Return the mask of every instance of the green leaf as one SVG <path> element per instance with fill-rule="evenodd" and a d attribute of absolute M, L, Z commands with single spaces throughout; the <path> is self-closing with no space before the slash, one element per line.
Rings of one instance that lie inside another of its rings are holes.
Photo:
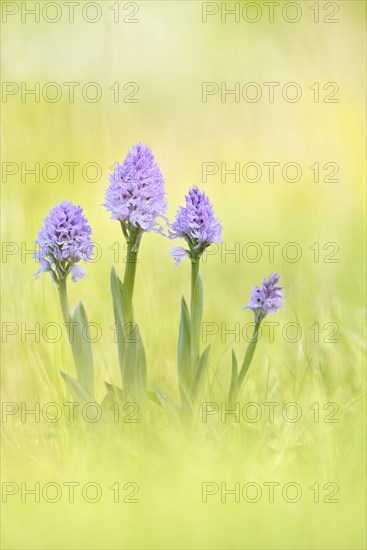
<path fill-rule="evenodd" d="M 191 380 L 191 330 L 189 312 L 185 299 L 182 296 L 181 305 L 181 311 L 178 344 L 178 375 L 180 395 L 182 402 L 186 401 L 189 391 Z"/>
<path fill-rule="evenodd" d="M 178 420 L 179 418 L 180 405 L 175 401 L 168 396 L 160 387 L 154 385 L 153 388 L 154 393 L 159 404 L 164 408 L 166 412 L 168 417 Z"/>
<path fill-rule="evenodd" d="M 125 345 L 124 329 L 126 322 L 126 314 L 123 297 L 123 285 L 114 267 L 111 269 L 111 289 L 113 304 L 116 327 L 117 344 L 121 376 L 123 380 Z"/>
<path fill-rule="evenodd" d="M 190 394 L 192 397 L 193 401 L 199 397 L 203 384 L 207 370 L 209 355 L 210 353 L 211 343 L 204 351 L 201 355 L 198 362 L 193 380 L 191 386 L 190 390 Z"/>
<path fill-rule="evenodd" d="M 89 394 L 94 395 L 94 373 L 93 358 L 91 342 L 85 338 L 85 331 L 88 325 L 88 321 L 85 309 L 81 301 L 79 302 L 74 311 L 72 317 L 72 327 L 73 333 L 71 339 L 71 345 L 76 367 L 78 381 L 86 390 Z"/>
<path fill-rule="evenodd" d="M 112 391 L 108 391 L 102 400 L 101 405 L 102 409 L 107 410 L 111 408 L 114 404 L 116 401 L 115 397 Z"/>
<path fill-rule="evenodd" d="M 238 368 L 237 359 L 234 351 L 232 348 L 232 367 L 231 382 L 228 397 L 228 401 L 230 405 L 234 403 L 237 398 L 238 392 Z"/>
<path fill-rule="evenodd" d="M 260 322 L 257 322 L 254 327 L 254 331 L 251 339 L 248 344 L 245 355 L 238 377 L 238 389 L 240 390 L 246 376 L 252 360 L 256 347 L 258 340 L 258 334 L 259 330 Z"/>
<path fill-rule="evenodd" d="M 105 380 L 105 385 L 107 389 L 107 391 L 112 393 L 116 400 L 120 402 L 120 403 L 124 403 L 124 397 L 123 390 L 117 386 L 114 385 L 106 381 Z"/>
<path fill-rule="evenodd" d="M 133 338 L 128 339 L 125 343 L 125 350 L 123 376 L 123 385 L 125 393 L 127 399 L 132 399 L 140 405 L 143 406 L 146 397 L 147 385 L 147 379 L 146 358 L 144 346 L 140 334 L 138 326 L 135 325 L 137 331 Z"/>
<path fill-rule="evenodd" d="M 151 390 L 147 392 L 147 396 L 152 402 L 161 407 L 163 407 L 163 406 L 160 399 L 158 399 L 158 398 L 155 391 L 151 391 Z"/>
<path fill-rule="evenodd" d="M 111 289 L 115 316 L 117 341 L 120 369 L 125 398 L 134 400 L 142 407 L 146 398 L 146 359 L 144 346 L 140 334 L 138 325 L 132 322 L 128 322 L 124 300 L 123 285 L 114 268 L 111 269 Z"/>
<path fill-rule="evenodd" d="M 192 361 L 193 369 L 195 369 L 199 358 L 200 342 L 202 325 L 203 309 L 204 295 L 202 278 L 199 272 L 196 280 L 194 289 L 191 316 L 191 331 L 192 345 L 191 349 Z"/>
<path fill-rule="evenodd" d="M 111 409 L 116 403 L 116 402 L 123 406 L 124 402 L 124 397 L 122 389 L 106 381 L 105 380 L 105 385 L 107 389 L 107 393 L 103 399 L 101 405 L 102 408 L 107 409 Z"/>
<path fill-rule="evenodd" d="M 59 371 L 62 377 L 74 400 L 83 403 L 88 403 L 92 401 L 94 402 L 94 397 L 88 393 L 84 387 L 75 379 L 63 371 Z"/>

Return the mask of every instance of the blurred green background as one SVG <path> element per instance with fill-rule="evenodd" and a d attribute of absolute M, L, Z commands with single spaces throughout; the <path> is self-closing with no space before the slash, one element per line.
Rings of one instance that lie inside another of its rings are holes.
<path fill-rule="evenodd" d="M 62 1 L 40 13 L 39 23 L 23 10 L 34 2 L 2 2 L 2 90 L 14 82 L 20 92 L 2 97 L 2 174 L 2 401 L 32 404 L 70 400 L 58 372 L 61 368 L 73 375 L 72 357 L 65 334 L 56 344 L 45 341 L 41 330 L 49 322 L 61 323 L 57 293 L 48 276 L 33 279 L 37 266 L 30 254 L 37 232 L 51 207 L 65 199 L 82 205 L 101 251 L 98 261 L 87 266 L 88 279 L 68 286 L 72 306 L 82 299 L 91 321 L 100 324 L 103 336 L 94 345 L 98 400 L 104 396 L 104 380 L 119 384 L 117 352 L 111 328 L 114 322 L 108 275 L 113 264 L 123 277 L 124 250 L 121 232 L 102 206 L 112 164 L 123 160 L 131 145 L 140 141 L 150 145 L 165 178 L 170 220 L 191 184 L 197 184 L 208 193 L 223 227 L 224 244 L 201 265 L 205 288 L 204 323 L 215 323 L 209 382 L 204 400 L 222 402 L 229 383 L 231 346 L 241 357 L 247 343 L 224 331 L 252 321 L 250 311 L 243 312 L 252 285 L 278 270 L 287 296 L 285 307 L 269 320 L 280 323 L 273 344 L 265 333 L 260 342 L 241 401 L 298 402 L 307 415 L 299 422 L 221 423 L 218 417 L 205 424 L 199 421 L 192 433 L 179 433 L 153 405 L 143 442 L 128 426 L 74 425 L 24 422 L 17 415 L 2 423 L 4 436 L 2 477 L 6 482 L 96 481 L 106 488 L 115 481 L 140 483 L 140 504 L 113 504 L 109 489 L 99 503 L 21 503 L 19 493 L 3 505 L 2 545 L 9 548 L 364 548 L 364 496 L 365 210 L 365 3 L 357 1 L 295 3 L 301 11 L 300 21 L 289 23 L 295 12 L 281 1 L 271 24 L 266 4 L 254 1 L 246 14 L 263 14 L 255 24 L 229 15 L 221 22 L 221 2 L 161 1 L 96 2 L 101 18 L 93 24 L 82 19 L 86 1 L 75 7 L 74 23 L 68 23 L 69 11 Z M 180 295 L 189 293 L 189 262 L 176 267 L 168 252 L 174 243 L 158 235 L 146 234 L 141 245 L 134 305 L 147 352 L 149 380 L 177 398 L 176 352 Z M 221 503 L 218 495 L 203 505 L 200 486 L 204 482 L 299 482 L 307 495 L 294 505 L 277 498 L 274 503 Z M 262 168 L 262 179 L 253 183 L 217 172 L 203 183 L 203 163 L 232 166 L 256 161 Z M 228 89 L 256 81 L 264 96 L 255 103 L 217 93 L 202 101 L 203 82 L 225 83 Z M 314 503 L 308 487 L 314 482 L 339 484 L 339 503 Z M 308 407 L 316 402 L 338 404 L 338 423 L 313 422 Z M 256 263 L 224 252 L 256 242 L 262 256 Z M 84 100 L 80 89 L 91 81 L 101 86 L 102 98 L 94 104 Z M 282 337 L 282 327 L 291 321 L 300 324 L 303 338 L 293 344 Z M 60 101 L 51 104 L 41 96 L 45 85 L 55 81 L 63 91 Z M 303 92 L 300 101 L 285 102 L 281 91 L 288 82 L 296 82 Z M 280 169 L 292 161 L 303 169 L 299 182 L 285 181 Z M 42 177 L 42 166 L 55 162 L 63 168 L 60 180 L 53 183 Z M 299 261 L 291 262 L 282 256 L 283 247 L 294 241 L 303 253 Z M 40 82 L 40 102 L 30 95 L 22 101 L 21 86 L 30 88 Z M 334 182 L 323 181 L 325 163 L 338 163 Z M 93 183 L 93 169 L 83 178 L 82 167 L 91 162 L 99 165 L 102 175 Z M 122 101 L 133 88 L 123 89 L 130 82 L 138 84 L 137 104 Z M 270 182 L 263 162 L 279 162 L 274 182 Z M 329 82 L 338 83 L 337 103 L 323 102 L 334 88 L 323 88 Z M 337 325 L 337 343 L 324 342 L 331 329 L 325 323 Z M 68 101 L 66 82 L 77 82 L 74 103 Z M 268 102 L 266 82 L 277 82 L 274 102 Z M 40 181 L 23 172 L 40 162 Z M 24 332 L 40 323 L 40 342 Z M 17 334 L 4 336 L 4 323 L 16 323 Z M 280 242 L 271 261 L 265 243 Z M 320 182 L 315 182 L 310 165 L 320 164 Z M 319 322 L 321 340 L 316 343 L 311 326 Z M 64 163 L 76 162 L 74 183 Z M 319 83 L 320 101 L 316 103 L 310 86 Z M 117 82 L 121 89 L 116 103 L 111 88 Z M 202 11 L 219 9 L 204 22 Z M 320 259 L 316 263 L 314 243 L 319 243 Z M 62 16 L 55 24 L 46 21 L 58 13 Z M 94 18 L 93 5 L 83 15 Z M 336 262 L 326 261 L 334 250 Z M 329 16 L 339 22 L 323 22 Z"/>

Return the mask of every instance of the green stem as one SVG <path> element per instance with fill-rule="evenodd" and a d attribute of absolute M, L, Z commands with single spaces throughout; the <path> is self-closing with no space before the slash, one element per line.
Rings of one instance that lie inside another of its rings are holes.
<path fill-rule="evenodd" d="M 192 317 L 193 307 L 193 302 L 195 285 L 199 272 L 199 264 L 200 260 L 199 258 L 194 261 L 192 259 L 191 266 L 191 315 Z"/>
<path fill-rule="evenodd" d="M 137 230 L 131 231 L 127 243 L 127 250 L 125 271 L 123 285 L 124 300 L 126 311 L 127 321 L 132 323 L 132 305 L 136 271 L 138 254 L 142 231 L 138 229 Z"/>
<path fill-rule="evenodd" d="M 138 403 L 142 411 L 144 411 L 146 395 L 146 371 L 143 346 L 141 342 L 137 343 L 126 343 L 120 364 L 121 370 L 124 395 L 129 399 Z M 141 239 L 143 234 L 143 230 L 138 228 L 127 230 L 125 226 L 121 226 L 127 242 L 127 250 L 126 261 L 122 292 L 126 315 L 126 323 L 134 323 L 133 312 L 133 297 L 137 264 L 138 260 L 138 253 Z M 123 326 L 122 331 L 125 331 Z"/>
<path fill-rule="evenodd" d="M 238 391 L 239 391 L 244 380 L 251 363 L 256 347 L 258 339 L 258 335 L 260 324 L 260 320 L 255 323 L 253 334 L 247 348 L 246 352 L 241 368 L 238 379 Z"/>
<path fill-rule="evenodd" d="M 191 265 L 191 298 L 190 311 L 191 323 L 193 319 L 194 303 L 194 294 L 196 281 L 198 277 L 199 273 L 200 258 L 195 259 L 197 260 L 192 260 Z M 194 374 L 196 365 L 199 358 L 199 354 L 200 334 L 193 334 L 191 330 L 191 348 L 192 370 L 191 368 L 192 375 Z"/>
<path fill-rule="evenodd" d="M 63 318 L 65 324 L 70 323 L 71 319 L 70 309 L 69 308 L 67 294 L 66 279 L 61 279 L 60 277 L 59 282 L 59 290 L 58 288 L 60 302 Z"/>

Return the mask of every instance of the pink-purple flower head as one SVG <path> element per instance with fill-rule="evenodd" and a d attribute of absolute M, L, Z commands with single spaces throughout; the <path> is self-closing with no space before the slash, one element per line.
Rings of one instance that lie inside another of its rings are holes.
<path fill-rule="evenodd" d="M 282 300 L 285 296 L 281 291 L 284 287 L 278 285 L 280 278 L 279 273 L 271 273 L 268 280 L 265 278 L 263 279 L 262 288 L 258 286 L 253 287 L 251 293 L 248 305 L 243 307 L 243 309 L 252 309 L 255 316 L 255 322 L 261 322 L 268 314 L 275 313 L 283 304 Z"/>
<path fill-rule="evenodd" d="M 222 227 L 218 219 L 215 218 L 212 206 L 207 195 L 203 192 L 195 185 L 189 191 L 186 197 L 186 207 L 179 207 L 175 221 L 170 227 L 170 238 L 184 238 L 188 244 L 190 250 L 186 250 L 182 247 L 175 247 L 171 250 L 171 254 L 176 261 L 177 266 L 185 256 L 188 256 L 194 261 L 201 256 L 205 249 L 210 245 L 217 242 L 221 242 L 221 238 Z"/>
<path fill-rule="evenodd" d="M 80 206 L 76 206 L 70 202 L 64 201 L 59 205 L 57 205 L 50 211 L 49 216 L 44 219 L 44 224 L 38 233 L 38 236 L 35 242 L 38 247 L 34 254 L 35 259 L 40 263 L 40 268 L 36 274 L 36 278 L 41 272 L 50 272 L 54 281 L 58 284 L 61 279 L 65 279 L 71 272 L 73 282 L 85 277 L 85 270 L 76 264 L 81 260 L 87 261 L 92 259 L 94 246 L 90 238 L 91 230 Z"/>
<path fill-rule="evenodd" d="M 162 232 L 162 228 L 157 222 L 157 218 L 163 216 L 167 208 L 165 197 L 164 179 L 159 167 L 154 160 L 154 156 L 150 148 L 146 145 L 140 143 L 133 146 L 122 164 L 116 163 L 114 170 L 109 177 L 110 184 L 106 192 L 104 205 L 111 214 L 111 218 L 120 221 L 124 229 L 140 229 L 146 231 Z"/>

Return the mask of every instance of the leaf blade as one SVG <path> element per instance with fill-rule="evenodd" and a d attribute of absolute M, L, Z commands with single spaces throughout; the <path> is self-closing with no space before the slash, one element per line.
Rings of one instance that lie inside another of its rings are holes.
<path fill-rule="evenodd" d="M 125 340 L 124 329 L 126 322 L 126 311 L 124 306 L 123 291 L 123 285 L 114 267 L 112 266 L 110 278 L 111 290 L 113 305 L 116 330 L 116 336 L 120 370 L 121 378 L 123 379 L 125 348 Z"/>
<path fill-rule="evenodd" d="M 192 364 L 193 369 L 196 368 L 199 357 L 202 322 L 203 313 L 204 297 L 203 283 L 202 278 L 199 272 L 195 283 L 192 301 L 191 322 L 191 334 L 192 344 L 191 348 Z"/>
<path fill-rule="evenodd" d="M 198 398 L 201 392 L 205 375 L 207 371 L 208 366 L 211 347 L 211 344 L 209 344 L 200 357 L 198 361 L 194 377 L 191 386 L 190 391 L 190 395 L 194 401 Z"/>
<path fill-rule="evenodd" d="M 184 297 L 181 298 L 181 309 L 179 331 L 177 357 L 178 373 L 179 387 L 181 399 L 182 402 L 186 402 L 189 391 L 191 379 L 191 326 L 188 308 Z"/>
<path fill-rule="evenodd" d="M 231 381 L 228 396 L 228 401 L 229 405 L 232 405 L 237 398 L 238 394 L 238 365 L 236 355 L 233 349 L 232 350 L 232 362 Z"/>
<path fill-rule="evenodd" d="M 85 308 L 82 302 L 79 302 L 74 311 L 72 317 L 73 334 L 71 338 L 71 345 L 77 373 L 77 381 L 86 389 L 89 394 L 94 395 L 94 369 L 92 348 L 90 339 L 86 339 L 84 330 L 88 325 L 88 320 Z"/>
<path fill-rule="evenodd" d="M 75 379 L 63 371 L 59 371 L 66 385 L 72 396 L 76 400 L 81 401 L 81 403 L 88 403 L 94 401 L 94 397 L 87 392 L 85 388 L 81 385 L 79 381 Z"/>

